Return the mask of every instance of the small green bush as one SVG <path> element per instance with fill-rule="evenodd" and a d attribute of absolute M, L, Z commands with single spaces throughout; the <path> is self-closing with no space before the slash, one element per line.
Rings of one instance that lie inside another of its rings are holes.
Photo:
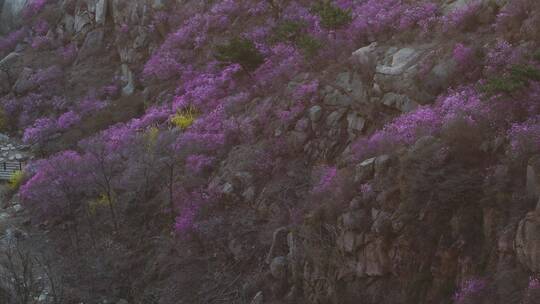
<path fill-rule="evenodd" d="M 300 37 L 299 38 L 296 43 L 299 49 L 303 52 L 304 56 L 308 57 L 309 58 L 316 56 L 319 51 L 322 47 L 322 45 L 320 41 L 308 35 L 304 35 Z"/>
<path fill-rule="evenodd" d="M 313 6 L 312 11 L 320 17 L 321 21 L 321 26 L 326 29 L 331 29 L 335 30 L 343 27 L 349 24 L 352 20 L 352 14 L 350 10 L 344 10 L 334 5 L 329 1 L 321 2 Z"/>
<path fill-rule="evenodd" d="M 509 94 L 525 87 L 525 83 L 521 80 L 516 78 L 510 77 L 494 77 L 487 80 L 485 84 L 483 85 L 482 90 L 488 95 L 494 95 L 500 93 L 504 93 Z"/>
<path fill-rule="evenodd" d="M 109 200 L 105 194 L 101 194 L 97 199 L 92 200 L 88 202 L 88 210 L 90 214 L 90 215 L 95 216 L 97 213 L 99 209 L 108 207 L 110 204 Z"/>
<path fill-rule="evenodd" d="M 306 27 L 305 22 L 291 20 L 287 20 L 277 25 L 273 32 L 270 43 L 285 42 L 293 42 L 297 40 Z"/>
<path fill-rule="evenodd" d="M 258 67 L 264 62 L 264 58 L 262 54 L 258 51 L 254 43 L 250 40 L 245 38 L 240 38 L 236 37 L 229 40 L 227 44 L 216 46 L 215 58 L 219 61 L 229 63 L 236 63 L 241 65 L 244 70 L 249 71 L 255 70 Z"/>
<path fill-rule="evenodd" d="M 540 50 L 535 51 L 532 55 L 532 58 L 537 61 L 540 61 Z"/>
<path fill-rule="evenodd" d="M 483 85 L 482 89 L 486 94 L 490 95 L 494 95 L 500 93 L 504 93 L 509 94 L 524 88 L 528 86 L 530 80 L 540 81 L 540 70 L 537 69 L 531 66 L 523 65 L 515 65 L 510 68 L 509 73 L 501 76 L 493 77 L 487 80 L 487 82 Z"/>
<path fill-rule="evenodd" d="M 270 43 L 287 42 L 293 43 L 306 57 L 310 58 L 316 56 L 322 45 L 320 41 L 306 33 L 305 29 L 307 25 L 303 22 L 299 21 L 288 20 L 283 22 L 276 27 L 272 36 L 270 39 Z"/>
<path fill-rule="evenodd" d="M 537 69 L 531 66 L 523 65 L 515 65 L 511 67 L 511 76 L 525 81 L 526 80 L 531 80 L 540 81 L 540 70 Z"/>
<path fill-rule="evenodd" d="M 0 110 L 0 131 L 5 131 L 8 127 L 9 123 L 9 119 L 6 116 L 4 111 L 1 107 Z"/>
<path fill-rule="evenodd" d="M 22 184 L 24 180 L 25 176 L 23 171 L 16 171 L 10 178 L 8 183 L 9 185 L 9 189 L 13 191 L 17 191 Z"/>

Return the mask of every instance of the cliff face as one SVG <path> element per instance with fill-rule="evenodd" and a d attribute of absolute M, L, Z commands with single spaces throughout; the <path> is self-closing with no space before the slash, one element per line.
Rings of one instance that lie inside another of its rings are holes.
<path fill-rule="evenodd" d="M 18 25 L 20 25 L 22 11 L 26 5 L 27 1 L 25 0 L 9 1 L 5 1 L 5 0 L 0 2 L 1 14 L 0 30 L 1 33 L 8 33 L 12 30 Z"/>
<path fill-rule="evenodd" d="M 28 165 L 15 200 L 22 202 L 30 227 L 49 240 L 47 247 L 63 280 L 65 303 L 221 303 L 536 303 L 538 291 L 540 216 L 536 205 L 540 197 L 540 116 L 538 33 L 540 6 L 534 1 L 327 1 L 215 1 L 113 0 L 3 1 L 0 30 L 10 33 L 0 40 L 0 85 L 3 130 L 22 137 L 37 158 Z M 61 297 L 43 296 L 41 301 L 55 303 Z"/>

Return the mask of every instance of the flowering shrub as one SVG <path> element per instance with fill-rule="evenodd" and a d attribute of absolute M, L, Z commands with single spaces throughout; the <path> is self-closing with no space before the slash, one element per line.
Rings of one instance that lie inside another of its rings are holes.
<path fill-rule="evenodd" d="M 394 149 L 400 145 L 412 144 L 418 138 L 424 135 L 432 135 L 439 131 L 442 125 L 440 114 L 429 107 L 420 107 L 419 109 L 399 117 L 392 122 L 388 124 L 381 130 L 376 132 L 368 138 L 362 138 L 353 144 L 353 149 L 356 160 L 361 160 L 381 152 Z"/>
<path fill-rule="evenodd" d="M 183 83 L 183 85 L 176 90 L 178 94 L 175 98 L 173 104 L 173 110 L 183 109 L 192 106 L 203 112 L 205 112 L 215 108 L 221 99 L 227 96 L 228 91 L 234 88 L 236 83 L 234 79 L 235 74 L 240 70 L 240 65 L 234 64 L 221 69 L 216 65 L 211 65 L 206 72 L 202 71 L 193 75 Z"/>
<path fill-rule="evenodd" d="M 321 193 L 326 192 L 331 188 L 335 181 L 337 176 L 337 168 L 333 166 L 323 166 L 318 169 L 316 173 L 318 180 L 315 185 L 312 189 L 312 193 L 317 194 Z"/>
<path fill-rule="evenodd" d="M 220 61 L 229 64 L 239 64 L 244 70 L 249 71 L 255 70 L 259 66 L 263 63 L 264 60 L 261 53 L 258 51 L 253 42 L 245 38 L 241 38 L 235 37 L 226 44 L 217 46 L 216 51 L 215 58 Z"/>
<path fill-rule="evenodd" d="M 424 33 L 428 31 L 430 25 L 436 22 L 436 15 L 438 11 L 438 6 L 434 3 L 427 2 L 425 3 L 421 3 L 417 5 L 412 5 L 407 7 L 402 11 L 402 15 L 397 26 L 398 30 L 402 31 L 410 29 L 416 26 L 420 27 Z"/>
<path fill-rule="evenodd" d="M 182 110 L 173 116 L 172 116 L 170 120 L 173 125 L 183 130 L 184 130 L 191 126 L 195 120 L 197 116 L 194 109 L 190 107 Z"/>
<path fill-rule="evenodd" d="M 49 25 L 47 22 L 47 21 L 41 19 L 41 20 L 36 21 L 33 27 L 32 28 L 36 35 L 37 34 L 38 36 L 42 36 L 46 35 L 49 30 Z"/>
<path fill-rule="evenodd" d="M 290 20 L 285 20 L 273 29 L 273 33 L 270 38 L 270 42 L 275 43 L 282 43 L 287 42 L 294 43 L 302 52 L 306 57 L 314 57 L 322 47 L 322 43 L 317 39 L 311 35 L 306 32 L 307 25 L 304 21 Z"/>
<path fill-rule="evenodd" d="M 486 56 L 485 69 L 487 74 L 491 74 L 495 73 L 500 72 L 507 66 L 519 63 L 522 57 L 522 51 L 518 48 L 513 47 L 510 43 L 504 40 L 499 40 L 489 51 Z"/>
<path fill-rule="evenodd" d="M 296 87 L 292 95 L 293 98 L 298 101 L 303 101 L 307 103 L 311 103 L 315 101 L 318 97 L 319 81 L 315 79 L 315 80 L 310 81 L 302 84 Z"/>
<path fill-rule="evenodd" d="M 24 18 L 28 19 L 40 13 L 47 4 L 48 4 L 49 0 L 33 0 L 27 4 L 22 13 Z"/>
<path fill-rule="evenodd" d="M 9 188 L 12 191 L 17 191 L 23 183 L 25 178 L 25 175 L 23 171 L 16 171 L 10 178 L 8 182 Z"/>
<path fill-rule="evenodd" d="M 536 29 L 540 23 L 538 16 L 536 13 L 540 7 L 538 2 L 533 0 L 516 0 L 507 2 L 505 6 L 498 13 L 494 27 L 501 34 L 508 32 L 518 33 L 522 36 L 531 34 L 533 38 L 537 37 Z"/>
<path fill-rule="evenodd" d="M 483 279 L 477 278 L 473 278 L 463 282 L 458 290 L 454 295 L 454 304 L 468 304 L 479 303 L 483 300 L 485 296 L 485 292 L 487 291 L 487 282 Z"/>
<path fill-rule="evenodd" d="M 270 52 L 265 61 L 254 73 L 254 77 L 256 81 L 261 88 L 270 89 L 287 82 L 295 76 L 295 72 L 302 66 L 303 62 L 302 57 L 296 48 L 287 44 L 277 44 L 270 49 Z"/>
<path fill-rule="evenodd" d="M 419 137 L 427 135 L 437 135 L 443 127 L 458 119 L 464 119 L 474 125 L 486 120 L 495 119 L 491 116 L 492 110 L 488 105 L 481 100 L 481 95 L 473 87 L 464 87 L 460 89 L 451 91 L 447 95 L 441 96 L 433 107 L 425 106 L 408 113 L 401 115 L 388 124 L 381 130 L 377 131 L 368 138 L 360 138 L 353 146 L 357 161 L 384 151 L 388 151 L 402 145 L 409 145 L 415 142 Z"/>
<path fill-rule="evenodd" d="M 523 304 L 538 304 L 540 301 L 540 280 L 536 277 L 532 276 L 529 278 L 529 282 L 527 288 L 525 292 L 524 300 Z"/>
<path fill-rule="evenodd" d="M 336 30 L 340 28 L 344 27 L 349 24 L 352 20 L 352 15 L 351 10 L 345 10 L 339 7 L 332 4 L 331 2 L 326 1 L 318 3 L 313 6 L 312 11 L 318 15 L 320 19 L 320 23 L 323 28 L 327 29 Z"/>
<path fill-rule="evenodd" d="M 76 221 L 75 213 L 85 194 L 89 171 L 81 170 L 81 165 L 84 160 L 79 154 L 73 151 L 64 151 L 49 158 L 32 164 L 33 170 L 33 174 L 27 182 L 22 185 L 19 192 L 21 197 L 22 203 L 36 214 L 40 219 L 49 219 L 66 215 L 70 215 Z"/>
<path fill-rule="evenodd" d="M 131 130 L 143 130 L 153 126 L 161 124 L 165 121 L 170 117 L 171 113 L 170 107 L 166 106 L 153 106 L 148 109 L 142 117 L 134 119 L 124 126 L 122 127 Z"/>
<path fill-rule="evenodd" d="M 465 71 L 472 67 L 474 67 L 476 64 L 475 52 L 473 48 L 465 46 L 464 44 L 460 43 L 459 43 L 455 45 L 453 52 L 453 58 L 456 62 L 458 66 L 461 71 Z"/>
<path fill-rule="evenodd" d="M 466 4 L 462 7 L 458 7 L 447 15 L 442 18 L 443 31 L 446 32 L 453 30 L 466 30 L 470 27 L 475 23 L 475 19 L 478 13 L 482 7 L 482 1 L 478 0 Z"/>
<path fill-rule="evenodd" d="M 196 230 L 197 226 L 195 222 L 197 216 L 200 210 L 210 199 L 209 195 L 202 189 L 195 189 L 191 191 L 185 189 L 181 188 L 175 192 L 175 199 L 180 211 L 178 216 L 176 218 L 174 226 L 175 230 L 179 235 L 184 237 L 188 234 Z"/>
<path fill-rule="evenodd" d="M 212 165 L 215 159 L 214 157 L 204 156 L 206 155 L 195 154 L 197 155 L 191 155 L 186 158 L 186 169 L 187 169 L 195 174 L 198 174 Z"/>
<path fill-rule="evenodd" d="M 121 87 L 119 84 L 115 83 L 102 87 L 102 93 L 105 98 L 114 98 L 112 99 L 119 97 L 121 89 Z"/>
<path fill-rule="evenodd" d="M 402 31 L 420 27 L 424 33 L 437 21 L 438 5 L 429 1 L 423 2 L 419 1 L 410 4 L 406 4 L 401 1 L 395 0 L 369 0 L 359 3 L 349 0 L 342 0 L 337 2 L 344 8 L 351 8 L 353 20 L 348 30 L 350 37 L 359 38 L 364 38 L 384 33 L 391 33 L 397 30 Z"/>
<path fill-rule="evenodd" d="M 510 142 L 510 152 L 514 157 L 518 157 L 522 159 L 526 159 L 530 156 L 540 151 L 540 117 L 535 117 L 528 120 L 522 123 L 514 123 L 508 131 L 507 136 Z"/>
<path fill-rule="evenodd" d="M 50 48 L 52 44 L 52 41 L 46 36 L 37 36 L 33 38 L 31 45 L 32 48 L 38 50 L 44 50 Z"/>
<path fill-rule="evenodd" d="M 63 76 L 63 71 L 60 67 L 55 65 L 47 68 L 38 70 L 31 76 L 30 80 L 40 87 L 40 90 L 44 90 L 51 91 L 52 87 L 60 85 L 61 81 L 60 81 Z"/>
<path fill-rule="evenodd" d="M 23 27 L 23 28 L 19 29 L 8 34 L 7 37 L 0 37 L 0 53 L 5 53 L 10 51 L 21 41 L 27 36 L 27 29 Z"/>
<path fill-rule="evenodd" d="M 72 43 L 71 43 L 61 47 L 57 50 L 58 55 L 63 59 L 64 64 L 68 64 L 74 61 L 77 55 L 77 51 L 78 51 L 76 44 Z"/>
<path fill-rule="evenodd" d="M 26 128 L 24 132 L 23 138 L 23 142 L 30 144 L 41 144 L 46 142 L 51 135 L 57 131 L 57 125 L 55 120 L 50 118 L 41 118 L 36 120 L 33 126 Z"/>
<path fill-rule="evenodd" d="M 202 116 L 193 123 L 193 125 L 179 136 L 176 144 L 179 150 L 196 151 L 199 153 L 210 154 L 214 153 L 223 147 L 226 143 L 231 134 L 236 132 L 236 125 L 225 118 L 226 116 L 223 107 L 221 106 L 207 114 Z"/>
<path fill-rule="evenodd" d="M 57 128 L 61 130 L 70 128 L 72 126 L 80 122 L 81 118 L 79 114 L 78 114 L 73 111 L 68 111 L 60 116 L 57 121 Z"/>
<path fill-rule="evenodd" d="M 102 101 L 94 98 L 86 98 L 81 101 L 75 106 L 75 111 L 80 114 L 79 115 L 83 116 L 90 115 L 104 108 L 108 105 L 107 102 Z"/>
<path fill-rule="evenodd" d="M 162 50 L 164 51 L 159 52 L 159 55 L 153 55 L 144 67 L 143 76 L 146 80 L 152 77 L 155 77 L 160 80 L 166 80 L 173 77 L 177 75 L 181 72 L 181 65 L 177 61 L 173 52 Z"/>
<path fill-rule="evenodd" d="M 168 35 L 166 39 L 159 49 L 154 52 L 149 60 L 145 65 L 143 72 L 143 79 L 148 80 L 155 78 L 162 80 L 169 79 L 182 74 L 183 70 L 183 63 L 189 63 L 196 56 L 201 48 L 207 45 L 207 34 L 214 29 L 219 29 L 226 28 L 237 14 L 247 11 L 242 8 L 242 1 L 223 1 L 216 3 L 207 13 L 198 13 L 189 18 L 174 32 Z M 223 58 L 227 60 L 232 58 Z"/>

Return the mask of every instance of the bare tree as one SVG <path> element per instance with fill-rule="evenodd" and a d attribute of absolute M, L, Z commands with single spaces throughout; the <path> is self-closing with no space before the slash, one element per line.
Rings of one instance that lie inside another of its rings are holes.
<path fill-rule="evenodd" d="M 41 294 L 44 288 L 43 285 L 37 278 L 36 267 L 37 269 L 36 261 L 29 251 L 24 249 L 18 240 L 16 239 L 9 242 L 2 254 L 2 258 L 0 262 L 2 283 L 8 291 L 9 295 L 10 303 L 19 304 L 31 304 L 36 303 L 35 298 Z"/>
<path fill-rule="evenodd" d="M 48 259 L 44 253 L 34 254 L 30 249 L 26 248 L 17 235 L 8 240 L 0 253 L 0 299 L 2 303 L 19 304 L 33 304 L 37 303 L 48 304 L 60 304 L 64 303 L 63 283 L 62 277 L 55 271 L 50 259 Z"/>
<path fill-rule="evenodd" d="M 46 281 L 48 293 L 48 297 L 47 299 L 49 304 L 62 304 L 64 301 L 63 277 L 53 268 L 51 260 L 43 254 L 36 260 L 44 277 Z"/>
<path fill-rule="evenodd" d="M 86 153 L 85 156 L 87 161 L 85 165 L 90 166 L 86 170 L 91 173 L 91 181 L 96 190 L 103 195 L 106 200 L 115 231 L 118 231 L 118 221 L 115 206 L 116 200 L 114 188 L 115 187 L 116 179 L 122 170 L 122 158 L 120 154 L 112 150 L 108 147 L 108 143 L 104 142 L 98 138 L 94 138 L 81 144 Z"/>
<path fill-rule="evenodd" d="M 165 185 L 167 189 L 167 194 L 169 207 L 171 210 L 172 222 L 174 222 L 177 211 L 175 206 L 174 197 L 175 183 L 178 177 L 181 173 L 181 169 L 183 165 L 182 155 L 178 151 L 176 144 L 176 142 L 178 135 L 174 130 L 168 130 L 160 134 L 157 145 L 159 160 L 159 170 L 163 172 L 166 177 L 166 181 Z"/>

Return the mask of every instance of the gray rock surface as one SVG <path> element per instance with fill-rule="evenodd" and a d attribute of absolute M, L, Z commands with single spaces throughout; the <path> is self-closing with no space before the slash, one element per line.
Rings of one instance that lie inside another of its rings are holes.
<path fill-rule="evenodd" d="M 82 46 L 79 53 L 79 59 L 83 59 L 96 54 L 103 49 L 104 30 L 100 29 L 96 29 L 88 33 Z"/>
<path fill-rule="evenodd" d="M 19 25 L 22 20 L 21 14 L 28 1 L 29 0 L 5 0 L 1 3 L 0 22 L 0 34 L 4 34 L 9 32 Z"/>
<path fill-rule="evenodd" d="M 536 212 L 531 212 L 526 215 L 526 217 L 520 221 L 515 238 L 515 250 L 519 261 L 532 272 L 536 272 L 540 271 L 540 213 Z"/>
<path fill-rule="evenodd" d="M 270 265 L 270 271 L 272 275 L 275 279 L 281 280 L 285 279 L 287 272 L 287 258 L 283 256 L 278 256 L 280 257 L 275 257 L 272 261 Z"/>

